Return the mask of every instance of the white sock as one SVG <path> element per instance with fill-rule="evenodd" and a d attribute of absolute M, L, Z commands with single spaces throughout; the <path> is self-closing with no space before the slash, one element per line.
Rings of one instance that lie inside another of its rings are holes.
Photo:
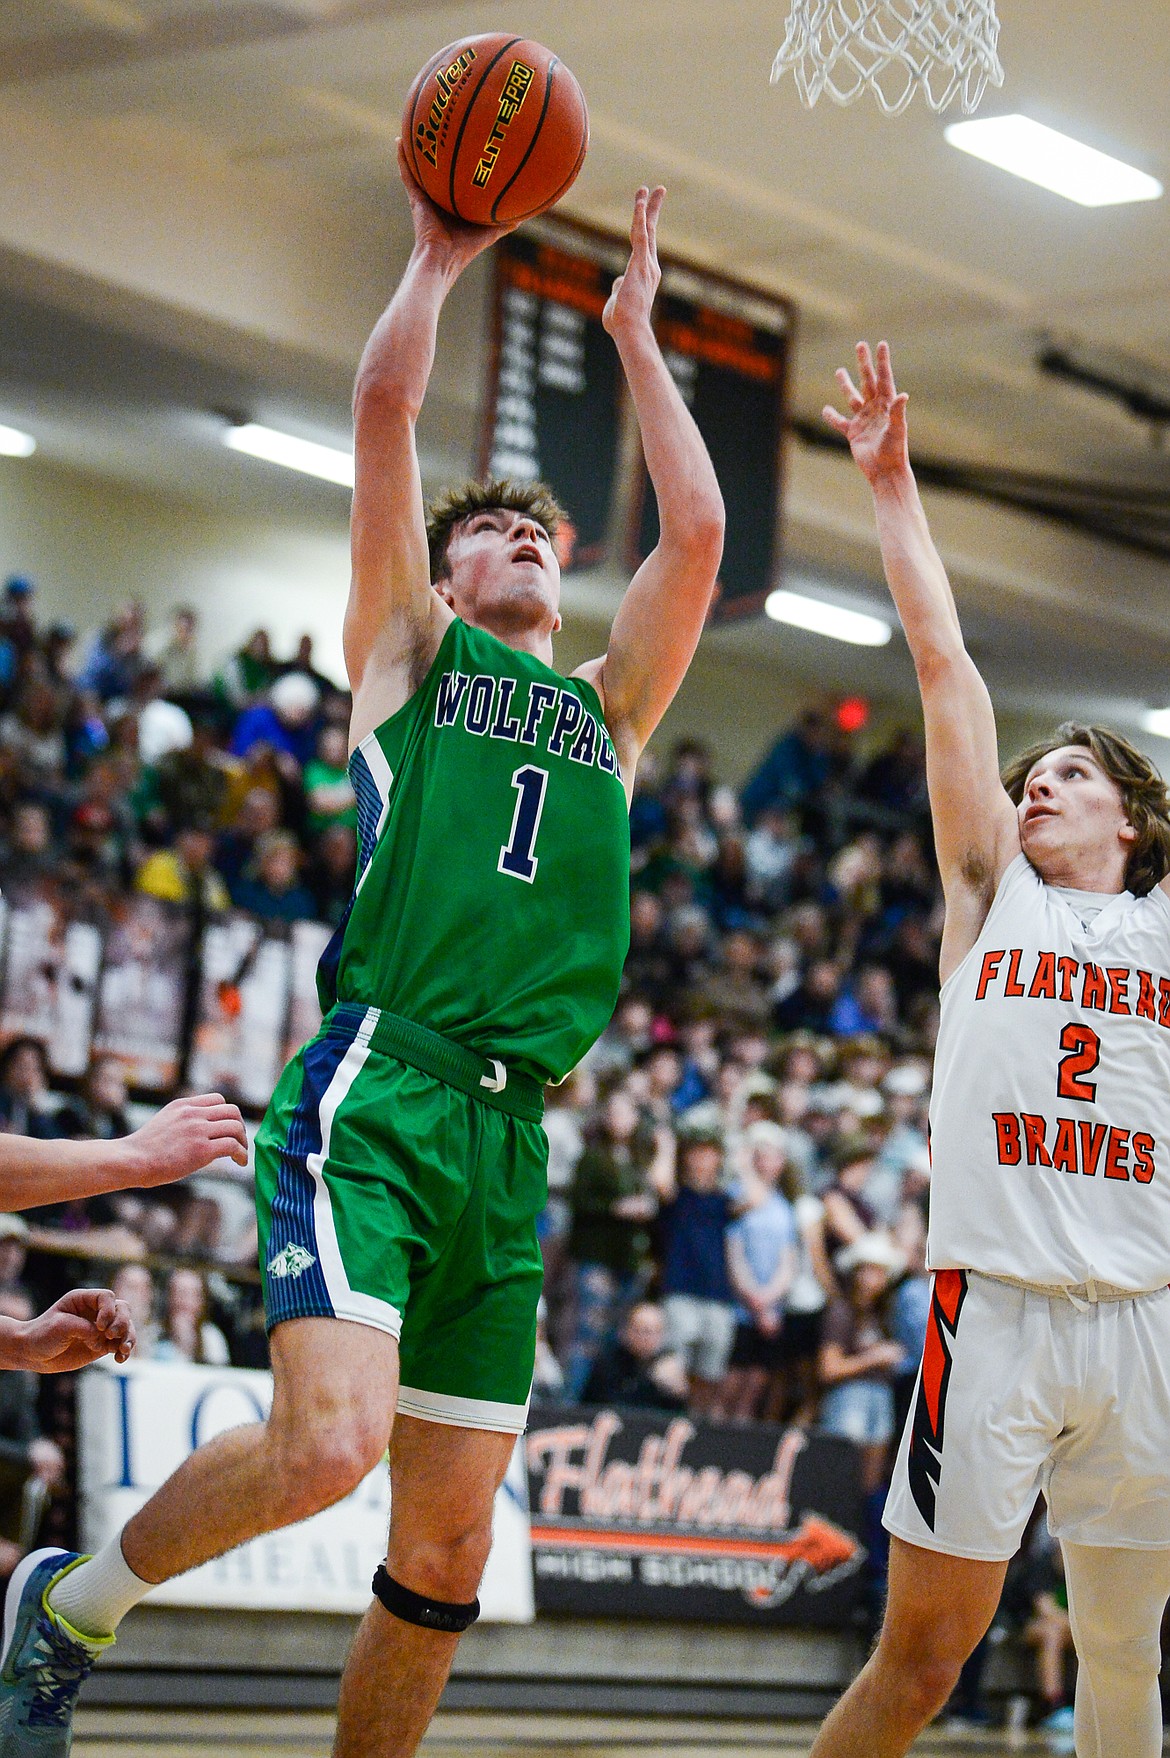
<path fill-rule="evenodd" d="M 155 1583 L 144 1581 L 131 1570 L 124 1559 L 119 1534 L 91 1559 L 70 1570 L 48 1595 L 49 1606 L 82 1634 L 95 1637 L 111 1635 L 127 1612 L 150 1592 Z"/>

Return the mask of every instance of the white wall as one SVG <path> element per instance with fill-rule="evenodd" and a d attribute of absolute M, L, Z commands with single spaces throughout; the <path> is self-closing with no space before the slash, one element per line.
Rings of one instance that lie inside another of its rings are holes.
<path fill-rule="evenodd" d="M 169 606 L 188 601 L 199 611 L 202 657 L 212 667 L 261 624 L 269 628 L 277 656 L 290 655 L 302 631 L 313 635 L 317 665 L 342 680 L 341 623 L 349 579 L 348 538 L 344 512 L 335 519 L 266 521 L 218 512 L 81 474 L 34 459 L 0 459 L 0 575 L 21 572 L 36 580 L 40 621 L 70 621 L 81 635 L 105 621 L 113 607 L 130 596 L 145 602 L 149 624 L 165 620 Z"/>
<path fill-rule="evenodd" d="M 165 620 L 168 606 L 189 601 L 200 611 L 201 656 L 212 667 L 261 623 L 270 630 L 277 655 L 289 655 L 302 631 L 313 634 L 317 664 L 343 681 L 340 632 L 348 581 L 348 534 L 342 507 L 334 521 L 261 520 L 212 510 L 34 459 L 0 459 L 0 573 L 25 572 L 37 582 L 40 621 L 69 620 L 82 634 L 102 623 L 119 602 L 133 595 L 146 603 L 149 623 Z M 800 704 L 817 695 L 818 684 L 767 666 L 746 666 L 708 646 L 701 651 L 657 738 L 660 749 L 684 735 L 709 739 L 715 750 L 720 773 L 738 781 Z M 574 582 L 567 589 L 567 627 L 557 644 L 557 663 L 566 670 L 604 649 L 611 607 L 577 591 Z"/>

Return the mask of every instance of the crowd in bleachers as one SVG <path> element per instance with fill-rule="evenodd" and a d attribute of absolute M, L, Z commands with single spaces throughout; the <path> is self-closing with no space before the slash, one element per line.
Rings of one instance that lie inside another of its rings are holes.
<path fill-rule="evenodd" d="M 42 625 L 32 581 L 14 577 L 0 596 L 0 889 L 10 901 L 38 891 L 53 899 L 63 919 L 114 920 L 121 902 L 136 893 L 188 911 L 201 922 L 229 909 L 245 911 L 270 926 L 306 919 L 336 925 L 352 890 L 356 858 L 356 809 L 345 770 L 349 697 L 314 668 L 309 637 L 287 658 L 275 658 L 263 629 L 212 670 L 198 662 L 198 615 L 184 606 L 152 629 L 135 602 L 85 638 L 64 624 Z M 124 1193 L 32 1212 L 8 1225 L 24 1229 L 22 1272 L 0 1276 L 0 1293 L 45 1304 L 72 1282 L 118 1273 L 139 1319 L 139 1355 L 258 1365 L 266 1361 L 249 1196 L 228 1181 L 198 1180 L 160 1191 Z M 141 1119 L 141 1102 L 170 1095 L 127 1092 L 127 1071 L 117 1056 L 96 1055 L 82 1077 L 63 1082 L 51 1071 L 49 1043 L 10 1033 L 0 1052 L 0 1128 L 33 1136 L 106 1137 L 124 1133 Z"/>
<path fill-rule="evenodd" d="M 866 758 L 830 711 L 810 709 L 765 755 L 739 796 L 713 779 L 705 750 L 682 743 L 664 765 L 644 761 L 633 805 L 632 942 L 614 1022 L 549 1111 L 551 1201 L 545 1219 L 549 1349 L 542 1368 L 571 1397 L 595 1398 L 633 1372 L 644 1402 L 668 1396 L 696 1412 L 737 1420 L 761 1416 L 815 1420 L 865 1447 L 867 1475 L 877 1484 L 920 1351 L 925 1315 L 926 1110 L 935 1030 L 940 899 L 930 849 L 922 749 L 901 732 Z M 637 1374 L 630 1363 L 657 1325 L 663 1339 L 654 1375 Z"/>

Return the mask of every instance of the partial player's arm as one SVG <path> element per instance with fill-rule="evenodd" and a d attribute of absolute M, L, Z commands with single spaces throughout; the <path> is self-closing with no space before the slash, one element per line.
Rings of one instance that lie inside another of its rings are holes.
<path fill-rule="evenodd" d="M 0 1316 L 0 1368 L 46 1373 L 75 1371 L 110 1353 L 120 1363 L 128 1359 L 136 1339 L 128 1306 L 107 1290 L 83 1289 L 70 1291 L 44 1313 L 26 1322 Z"/>
<path fill-rule="evenodd" d="M 464 267 L 507 230 L 466 225 L 444 214 L 422 194 L 399 147 L 399 166 L 414 222 L 415 244 L 401 283 L 371 334 L 359 364 L 354 391 L 355 483 L 351 520 L 352 579 L 343 632 L 345 659 L 355 698 L 350 739 L 355 744 L 408 698 L 435 653 L 452 613 L 431 587 L 422 490 L 414 434 L 433 364 L 442 303 Z"/>
<path fill-rule="evenodd" d="M 217 1094 L 181 1098 L 168 1104 L 136 1132 L 113 1140 L 36 1140 L 0 1133 L 0 1212 L 12 1212 L 124 1189 L 163 1185 L 186 1177 L 218 1158 L 229 1157 L 242 1167 L 247 1164 L 247 1140 L 240 1111 Z"/>
<path fill-rule="evenodd" d="M 712 598 L 722 552 L 724 525 L 723 499 L 705 444 L 667 369 L 650 323 L 653 301 L 661 277 L 656 252 L 656 225 L 666 191 L 640 188 L 636 196 L 629 267 L 616 283 L 602 318 L 615 341 L 638 418 L 646 464 L 658 502 L 661 538 L 630 584 L 613 625 L 607 655 L 580 669 L 601 694 L 607 723 L 629 788 L 637 758 L 679 687 L 695 651 Z"/>
<path fill-rule="evenodd" d="M 845 416 L 827 406 L 824 419 L 845 438 L 872 490 L 884 568 L 917 671 L 925 723 L 928 783 L 937 855 L 947 903 L 941 966 L 944 980 L 975 942 L 1002 874 L 1020 849 L 1016 810 L 1000 782 L 994 714 L 986 686 L 966 650 L 949 581 L 931 537 L 909 461 L 905 394 L 896 392 L 887 345 L 878 345 L 876 367 L 866 343 L 858 344 L 860 389 L 843 369 L 836 375 L 851 412 Z"/>

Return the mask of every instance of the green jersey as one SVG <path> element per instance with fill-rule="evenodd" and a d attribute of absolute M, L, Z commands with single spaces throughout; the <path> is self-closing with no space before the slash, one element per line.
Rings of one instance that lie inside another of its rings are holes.
<path fill-rule="evenodd" d="M 419 691 L 354 750 L 350 765 L 359 822 L 358 879 L 349 909 L 321 962 L 318 983 L 323 1007 L 351 1001 L 399 1014 L 542 1082 L 561 1080 L 603 1031 L 615 1004 L 629 937 L 629 819 L 624 789 L 596 690 L 579 678 L 564 678 L 539 660 L 455 619 Z"/>

